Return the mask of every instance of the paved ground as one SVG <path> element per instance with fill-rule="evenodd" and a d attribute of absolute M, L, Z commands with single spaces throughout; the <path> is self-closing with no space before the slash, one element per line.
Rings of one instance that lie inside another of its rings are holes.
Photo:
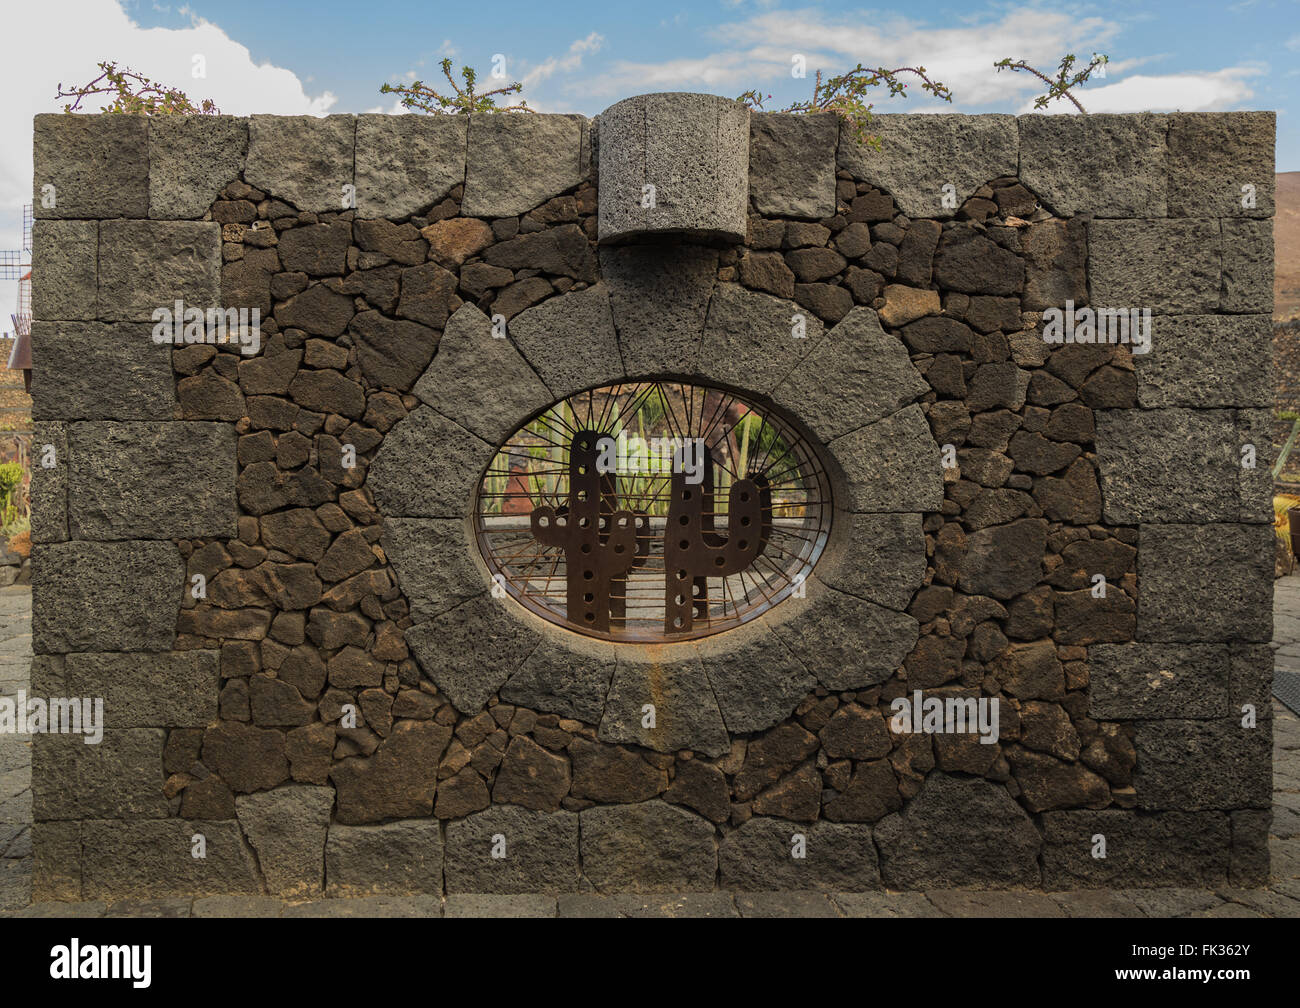
<path fill-rule="evenodd" d="M 26 737 L 0 734 L 0 916 L 294 917 L 447 916 L 804 916 L 985 917 L 989 916 L 1218 917 L 1300 917 L 1300 718 L 1275 702 L 1274 750 L 1275 792 L 1271 845 L 1274 879 L 1269 889 L 1172 889 L 1047 893 L 1027 891 L 972 892 L 964 891 L 847 894 L 795 893 L 722 893 L 651 896 L 463 896 L 331 900 L 292 905 L 270 898 L 226 897 L 122 903 L 30 904 L 30 747 Z M 0 697 L 26 688 L 31 654 L 29 587 L 0 588 Z M 1300 672 L 1300 575 L 1278 580 L 1275 598 L 1275 642 L 1278 666 Z"/>

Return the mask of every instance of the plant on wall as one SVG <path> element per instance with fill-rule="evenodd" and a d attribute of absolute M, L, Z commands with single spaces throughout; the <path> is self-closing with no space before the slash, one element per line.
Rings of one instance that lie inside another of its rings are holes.
<path fill-rule="evenodd" d="M 879 137 L 868 133 L 874 103 L 867 100 L 876 87 L 888 88 L 888 97 L 907 97 L 908 84 L 899 77 L 903 74 L 910 74 L 920 79 L 921 89 L 950 104 L 953 94 L 945 85 L 930 78 L 925 67 L 901 67 L 890 70 L 882 67 L 867 68 L 860 63 L 846 73 L 823 79 L 821 69 L 815 73 L 813 96 L 808 100 L 796 102 L 776 111 L 799 114 L 833 112 L 853 127 L 858 142 L 868 144 L 879 151 L 881 147 Z M 735 99 L 752 110 L 765 111 L 763 102 L 772 97 L 751 89 Z"/>
<path fill-rule="evenodd" d="M 72 113 L 81 109 L 83 101 L 92 96 L 101 95 L 110 96 L 111 100 L 100 108 L 102 112 L 128 113 L 148 115 L 170 114 L 193 115 L 217 115 L 220 111 L 211 99 L 204 99 L 196 105 L 179 89 L 164 85 L 128 68 L 119 69 L 115 61 L 102 61 L 97 64 L 102 73 L 87 84 L 65 90 L 60 82 L 57 88 L 56 98 L 73 98 L 64 107 L 65 112 Z"/>
<path fill-rule="evenodd" d="M 1064 98 L 1069 100 L 1081 114 L 1087 112 L 1071 92 L 1074 88 L 1083 86 L 1094 72 L 1108 63 L 1108 56 L 1095 54 L 1085 68 L 1070 75 L 1077 59 L 1074 54 L 1067 54 L 1061 61 L 1056 76 L 1052 79 L 1023 60 L 1014 61 L 1005 58 L 993 64 L 997 71 L 1028 72 L 1049 86 L 1047 93 L 1036 98 L 1034 104 L 1035 109 L 1045 109 L 1050 103 Z"/>
<path fill-rule="evenodd" d="M 520 93 L 524 85 L 518 82 L 480 93 L 476 91 L 477 73 L 472 67 L 462 66 L 460 73 L 465 85 L 458 84 L 452 72 L 452 61 L 445 57 L 439 65 L 452 90 L 451 94 L 444 94 L 418 80 L 408 85 L 395 86 L 384 82 L 380 89 L 380 93 L 400 95 L 400 105 L 407 109 L 427 113 L 454 114 L 468 114 L 488 112 L 533 112 L 522 99 L 514 105 L 497 106 L 497 97 Z"/>

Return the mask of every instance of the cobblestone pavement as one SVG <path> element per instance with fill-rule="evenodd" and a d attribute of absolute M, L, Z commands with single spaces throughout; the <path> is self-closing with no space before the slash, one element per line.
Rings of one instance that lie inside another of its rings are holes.
<path fill-rule="evenodd" d="M 30 905 L 30 859 L 31 782 L 30 747 L 27 737 L 0 734 L 0 916 L 39 917 L 192 917 L 266 916 L 277 917 L 470 916 L 615 917 L 762 916 L 881 917 L 1300 917 L 1300 718 L 1275 701 L 1274 747 L 1275 773 L 1274 813 L 1270 843 L 1274 878 L 1268 889 L 1173 889 L 1059 892 L 1017 891 L 955 891 L 844 893 L 706 893 L 639 895 L 452 895 L 448 897 L 383 897 L 288 904 L 276 899 L 255 897 L 213 897 L 124 902 L 52 903 Z M 31 656 L 30 588 L 17 586 L 0 589 L 0 696 L 11 696 L 26 687 Z M 1278 666 L 1300 670 L 1300 575 L 1278 580 L 1275 598 L 1275 646 Z"/>

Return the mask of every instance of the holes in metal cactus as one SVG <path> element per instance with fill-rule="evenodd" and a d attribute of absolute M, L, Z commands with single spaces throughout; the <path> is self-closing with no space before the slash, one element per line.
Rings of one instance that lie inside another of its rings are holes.
<path fill-rule="evenodd" d="M 509 436 L 485 471 L 476 496 L 474 518 L 479 547 L 496 584 L 528 609 L 570 630 L 613 641 L 648 642 L 697 638 L 740 626 L 802 589 L 827 542 L 832 512 L 830 484 L 816 449 L 783 416 L 736 393 L 706 386 L 664 382 L 635 382 L 583 392 L 556 403 Z"/>

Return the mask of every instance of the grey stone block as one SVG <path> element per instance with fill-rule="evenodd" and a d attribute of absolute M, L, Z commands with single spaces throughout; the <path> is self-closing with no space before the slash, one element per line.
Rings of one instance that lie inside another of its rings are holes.
<path fill-rule="evenodd" d="M 1229 880 L 1234 886 L 1247 887 L 1263 887 L 1268 885 L 1270 880 L 1270 855 L 1269 838 L 1272 815 L 1272 810 L 1238 810 L 1231 813 L 1231 829 L 1232 839 L 1229 866 Z"/>
<path fill-rule="evenodd" d="M 388 433 L 370 468 L 368 480 L 382 514 L 392 517 L 464 517 L 476 481 L 496 453 L 491 445 L 428 407 L 415 409 Z"/>
<path fill-rule="evenodd" d="M 1148 718 L 1215 718 L 1223 716 L 1227 705 L 1229 681 L 1229 651 L 1225 645 L 1193 645 L 1129 643 L 1093 645 L 1088 652 L 1089 681 L 1088 712 L 1094 719 L 1129 720 Z"/>
<path fill-rule="evenodd" d="M 982 780 L 961 778 L 935 771 L 901 813 L 891 814 L 877 824 L 875 833 L 884 884 L 890 888 L 973 887 L 983 888 L 1036 887 L 1041 883 L 1038 858 L 1043 839 L 1029 817 L 1001 786 Z"/>
<path fill-rule="evenodd" d="M 659 752 L 674 752 L 687 748 L 713 757 L 729 750 L 727 731 L 708 677 L 698 655 L 689 646 L 676 656 L 658 649 L 652 653 L 619 649 L 616 667 L 597 735 L 604 741 L 641 745 Z M 654 706 L 653 728 L 645 725 L 647 704 Z"/>
<path fill-rule="evenodd" d="M 839 117 L 833 113 L 799 115 L 750 112 L 749 193 L 756 209 L 761 215 L 816 220 L 832 217 L 836 210 L 836 156 L 839 137 Z"/>
<path fill-rule="evenodd" d="M 500 691 L 503 700 L 536 710 L 577 719 L 589 724 L 599 724 L 614 671 L 616 647 L 591 639 L 569 637 L 575 644 L 574 650 L 544 637 L 520 665 Z"/>
<path fill-rule="evenodd" d="M 194 900 L 191 909 L 194 918 L 240 919 L 251 918 L 280 918 L 285 910 L 285 904 L 277 898 L 258 896 L 211 896 Z"/>
<path fill-rule="evenodd" d="M 774 726 L 789 717 L 797 704 L 816 689 L 816 679 L 786 648 L 778 635 L 762 625 L 745 630 L 703 638 L 696 644 L 728 733 L 743 734 L 761 731 Z"/>
<path fill-rule="evenodd" d="M 824 338 L 824 327 L 820 319 L 794 302 L 748 290 L 736 284 L 722 283 L 717 286 L 709 302 L 699 359 L 699 370 L 702 375 L 725 386 L 767 394 L 805 361 L 809 354 Z M 803 321 L 803 336 L 796 336 L 796 322 Z M 789 405 L 796 410 L 804 404 L 796 399 Z"/>
<path fill-rule="evenodd" d="M 806 358 L 773 393 L 775 401 L 785 404 L 825 442 L 896 413 L 931 389 L 912 364 L 906 346 L 897 336 L 885 334 L 873 309 L 858 306 L 818 341 Z"/>
<path fill-rule="evenodd" d="M 203 727 L 217 718 L 219 683 L 219 651 L 189 650 L 154 654 L 80 653 L 67 655 L 63 662 L 62 684 L 67 696 L 103 697 L 106 718 L 114 728 L 159 727 L 166 728 Z"/>
<path fill-rule="evenodd" d="M 1050 890 L 1080 888 L 1128 886 L 1138 888 L 1173 884 L 1212 886 L 1226 882 L 1229 838 L 1228 817 L 1220 813 L 1191 814 L 1174 812 L 1148 816 L 1132 810 L 1113 810 L 1046 812 L 1042 817 L 1044 886 Z M 1100 848 L 1099 836 L 1105 839 L 1104 857 L 1094 856 Z"/>
<path fill-rule="evenodd" d="M 444 915 L 448 918 L 554 918 L 557 914 L 556 897 L 540 894 L 499 895 L 495 894 L 455 894 L 448 897 Z"/>
<path fill-rule="evenodd" d="M 221 226 L 215 222 L 111 220 L 100 224 L 99 315 L 105 321 L 151 321 L 154 311 L 163 307 L 172 312 L 175 300 L 184 300 L 186 308 L 205 310 L 220 305 Z"/>
<path fill-rule="evenodd" d="M 841 123 L 837 161 L 839 167 L 893 196 L 901 211 L 910 217 L 951 218 L 956 209 L 942 205 L 944 184 L 954 185 L 958 208 L 979 188 L 994 178 L 1016 174 L 1019 163 L 1019 142 L 1015 116 L 1006 115 L 969 115 L 947 114 L 925 115 L 873 115 L 867 130 L 880 138 L 881 150 L 858 140 L 851 125 Z"/>
<path fill-rule="evenodd" d="M 1246 466 L 1244 454 L 1239 456 L 1243 463 L 1238 470 L 1239 501 L 1237 521 L 1249 523 L 1272 523 L 1274 516 L 1272 508 L 1273 487 L 1272 470 L 1279 447 L 1273 440 L 1273 429 L 1276 422 L 1271 408 L 1237 410 L 1237 434 L 1242 453 L 1248 445 L 1254 449 L 1254 466 Z"/>
<path fill-rule="evenodd" d="M 1168 214 L 1173 217 L 1270 217 L 1274 215 L 1275 162 L 1274 157 L 1275 113 L 1242 111 L 1223 113 L 1175 113 L 1169 117 L 1168 144 Z M 1254 187 L 1254 207 L 1243 206 L 1242 186 Z"/>
<path fill-rule="evenodd" d="M 50 218 L 102 219 L 107 218 L 145 218 L 148 213 L 148 167 L 147 120 L 144 116 L 104 114 L 94 115 L 64 114 L 44 114 L 35 116 L 33 126 L 34 152 L 33 203 L 36 216 Z M 55 206 L 46 206 L 45 195 L 53 196 Z M 43 188 L 48 185 L 54 187 L 52 192 Z"/>
<path fill-rule="evenodd" d="M 1238 479 L 1241 469 L 1241 441 L 1234 411 L 1171 408 L 1143 410 L 1103 410 L 1095 412 L 1097 457 L 1106 521 L 1115 524 L 1135 524 L 1141 522 L 1181 522 L 1196 523 L 1237 520 L 1240 497 Z"/>
<path fill-rule="evenodd" d="M 168 802 L 163 792 L 164 776 L 162 757 L 166 731 L 153 728 L 115 728 L 103 731 L 102 741 L 87 745 L 87 734 L 44 734 L 32 736 L 33 770 L 32 776 L 33 814 L 36 821 L 108 818 L 124 820 L 165 818 L 169 813 Z M 111 724 L 112 715 L 105 705 L 103 716 Z"/>
<path fill-rule="evenodd" d="M 68 460 L 67 429 L 64 423 L 36 421 L 32 441 L 31 510 L 31 539 L 33 543 L 63 542 L 68 538 L 67 515 L 67 469 Z"/>
<path fill-rule="evenodd" d="M 485 594 L 477 597 L 426 622 L 417 624 L 406 631 L 406 642 L 426 673 L 459 711 L 465 714 L 477 713 L 506 681 L 523 655 L 535 646 L 538 636 L 516 613 L 507 611 L 506 604 Z"/>
<path fill-rule="evenodd" d="M 33 549 L 32 578 L 33 612 L 33 648 L 36 653 L 62 653 L 74 651 L 167 651 L 174 643 L 184 581 L 184 564 L 174 543 L 133 541 L 105 543 L 75 542 L 43 544 Z"/>
<path fill-rule="evenodd" d="M 70 535 L 75 539 L 170 539 L 206 536 L 235 537 L 239 513 L 236 500 L 236 434 L 228 424 L 191 422 L 157 423 L 78 423 L 69 424 L 68 506 Z"/>
<path fill-rule="evenodd" d="M 1133 781 L 1139 809 L 1188 811 L 1247 808 L 1268 809 L 1272 804 L 1272 718 L 1259 719 L 1253 727 L 1244 727 L 1240 716 L 1210 720 L 1179 720 L 1137 721 L 1134 742 L 1138 759 Z"/>
<path fill-rule="evenodd" d="M 721 886 L 725 889 L 746 891 L 809 890 L 858 892 L 880 888 L 880 872 L 870 826 L 822 822 L 810 826 L 773 818 L 754 817 L 724 837 L 719 848 Z M 802 837 L 802 857 L 793 857 L 796 835 Z"/>
<path fill-rule="evenodd" d="M 779 613 L 786 621 L 777 628 L 777 632 L 799 661 L 830 691 L 845 691 L 882 683 L 892 676 L 915 645 L 918 637 L 919 623 L 911 616 L 820 585 L 815 576 L 809 579 L 807 599 L 787 602 Z"/>
<path fill-rule="evenodd" d="M 488 893 L 505 894 L 573 892 L 579 889 L 579 816 L 571 812 L 542 812 L 507 805 L 497 806 L 447 825 L 445 863 L 447 893 Z"/>
<path fill-rule="evenodd" d="M 35 821 L 32 826 L 32 853 L 31 898 L 35 901 L 52 901 L 73 902 L 81 899 L 82 863 L 81 823 L 76 821 Z"/>
<path fill-rule="evenodd" d="M 1231 641 L 1268 642 L 1272 635 L 1272 577 L 1274 558 L 1274 537 L 1270 526 L 1238 524 L 1178 525 L 1143 524 L 1139 532 L 1137 640 L 1145 641 L 1206 642 Z"/>
<path fill-rule="evenodd" d="M 837 493 L 837 506 L 851 512 L 914 512 L 939 511 L 944 491 L 939 451 L 920 406 L 911 405 L 890 416 L 835 439 L 828 447 L 843 473 L 846 484 L 842 499 Z"/>
<path fill-rule="evenodd" d="M 357 209 L 365 217 L 400 219 L 432 206 L 446 197 L 451 189 L 465 180 L 468 117 L 456 115 L 400 115 L 366 114 L 356 117 L 356 150 L 355 173 Z"/>
<path fill-rule="evenodd" d="M 1098 220 L 1090 223 L 1088 241 L 1088 269 L 1091 305 L 1108 308 L 1150 308 L 1154 314 L 1202 314 L 1219 310 L 1221 274 L 1221 244 L 1220 222 L 1216 219 L 1177 219 L 1173 220 Z"/>
<path fill-rule="evenodd" d="M 1222 282 L 1221 311 L 1235 313 L 1272 313 L 1274 305 L 1274 251 L 1273 224 L 1271 220 L 1225 220 L 1221 221 L 1222 245 Z"/>
<path fill-rule="evenodd" d="M 163 115 L 149 118 L 149 217 L 156 219 L 200 219 L 207 213 L 225 186 L 238 179 L 244 169 L 248 148 L 249 121 L 233 116 Z"/>
<path fill-rule="evenodd" d="M 588 173 L 590 160 L 589 121 L 580 115 L 502 114 L 479 114 L 470 118 L 462 214 L 467 216 L 493 218 L 520 215 L 579 185 Z"/>
<path fill-rule="evenodd" d="M 1180 406 L 1201 408 L 1216 407 L 1267 407 L 1271 402 L 1271 388 L 1267 378 L 1272 352 L 1272 321 L 1267 314 L 1230 316 L 1214 315 L 1159 316 L 1152 319 L 1152 350 L 1132 357 L 1138 384 L 1138 403 L 1145 408 Z"/>
<path fill-rule="evenodd" d="M 94 320 L 98 315 L 98 247 L 99 225 L 97 221 L 39 219 L 33 223 L 32 282 L 32 312 L 34 318 L 42 321 L 61 320 Z"/>
<path fill-rule="evenodd" d="M 553 298 L 523 312 L 510 321 L 508 328 L 509 337 L 556 399 L 567 397 L 579 391 L 616 383 L 625 374 L 613 321 L 608 289 L 603 283 Z"/>
<path fill-rule="evenodd" d="M 440 895 L 442 890 L 443 844 L 439 821 L 431 820 L 403 820 L 375 826 L 351 826 L 336 824 L 330 826 L 325 851 L 326 893 L 331 897 L 356 897 L 411 894 Z"/>
<path fill-rule="evenodd" d="M 254 858 L 235 821 L 188 822 L 178 819 L 139 821 L 88 821 L 83 824 L 83 899 L 192 897 L 210 894 L 261 894 L 263 890 Z M 205 857 L 192 856 L 197 836 L 202 837 Z"/>
<path fill-rule="evenodd" d="M 442 913 L 441 899 L 435 897 L 374 896 L 365 898 L 320 900 L 285 907 L 283 916 L 287 918 L 359 918 L 371 920 L 379 918 L 440 918 Z"/>
<path fill-rule="evenodd" d="M 1019 115 L 1020 180 L 1054 213 L 1067 218 L 1085 212 L 1100 218 L 1156 218 L 1166 216 L 1166 133 L 1169 126 L 1169 116 L 1148 114 Z"/>
<path fill-rule="evenodd" d="M 326 839 L 334 800 L 334 788 L 294 785 L 235 798 L 236 811 L 240 825 L 253 848 L 270 894 L 286 898 L 316 897 L 324 892 Z"/>
<path fill-rule="evenodd" d="M 560 895 L 558 899 L 558 915 L 562 918 L 619 919 L 623 918 L 640 919 L 732 918 L 740 916 L 730 893 L 676 893 L 648 894 L 617 893 L 605 895 L 587 893 Z"/>
<path fill-rule="evenodd" d="M 740 241 L 746 236 L 750 140 L 749 112 L 742 104 L 713 95 L 680 93 L 640 95 L 615 104 L 599 117 L 600 142 L 599 239 L 603 243 L 658 233 Z M 643 206 L 644 186 L 654 186 L 653 206 Z"/>
<path fill-rule="evenodd" d="M 688 375 L 695 372 L 710 297 L 716 281 L 717 251 L 692 245 L 664 244 L 601 249 L 600 266 L 609 288 L 610 301 L 622 359 L 628 376 L 635 378 L 670 375 Z"/>
<path fill-rule="evenodd" d="M 356 117 L 350 115 L 308 116 L 253 115 L 249 119 L 249 145 L 245 175 L 247 183 L 304 211 L 317 213 L 344 209 L 344 186 L 354 184 L 354 161 Z"/>
<path fill-rule="evenodd" d="M 589 808 L 580 813 L 582 866 L 584 876 L 600 892 L 712 891 L 718 865 L 714 827 L 700 816 L 657 800 L 630 805 Z"/>
<path fill-rule="evenodd" d="M 154 343 L 148 323 L 115 323 L 37 322 L 32 327 L 33 373 L 32 391 L 34 416 L 63 420 L 171 420 L 175 415 L 177 401 L 171 359 L 171 345 Z"/>
<path fill-rule="evenodd" d="M 1253 707 L 1257 717 L 1270 717 L 1273 709 L 1272 690 L 1274 678 L 1274 655 L 1271 647 L 1265 643 L 1232 648 L 1230 662 L 1229 694 L 1225 712 L 1226 716 L 1241 718 L 1246 705 Z"/>
<path fill-rule="evenodd" d="M 465 304 L 448 320 L 435 357 L 413 388 L 415 395 L 440 413 L 493 444 L 502 442 L 535 413 L 552 403 L 551 395 L 510 340 L 493 336 L 491 321 L 473 304 Z"/>
<path fill-rule="evenodd" d="M 486 591 L 489 583 L 470 557 L 471 543 L 463 519 L 388 518 L 385 522 L 382 542 L 386 555 L 396 571 L 399 583 L 410 605 L 413 618 L 422 621 L 438 615 Z"/>
<path fill-rule="evenodd" d="M 833 544 L 818 564 L 815 574 L 819 580 L 840 591 L 895 610 L 905 610 L 922 584 L 927 566 L 922 514 L 854 514 L 841 512 L 834 515 L 832 528 Z"/>

